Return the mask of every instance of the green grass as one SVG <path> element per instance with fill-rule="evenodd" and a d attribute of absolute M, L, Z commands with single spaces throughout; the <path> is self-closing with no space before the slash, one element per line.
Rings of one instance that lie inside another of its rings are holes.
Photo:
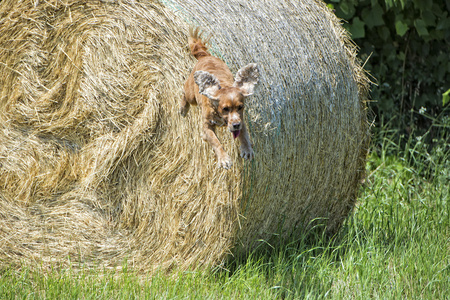
<path fill-rule="evenodd" d="M 101 270 L 71 271 L 17 270 L 3 270 L 0 274 L 0 299 L 221 299 L 272 299 L 276 298 L 297 299 L 450 299 L 450 223 L 449 216 L 450 146 L 446 138 L 449 127 L 445 125 L 443 135 L 433 141 L 433 147 L 423 142 L 426 137 L 411 139 L 402 148 L 393 138 L 392 131 L 384 130 L 376 137 L 375 150 L 368 160 L 368 176 L 353 214 L 346 222 L 339 235 L 331 240 L 320 236 L 310 239 L 304 237 L 278 247 L 267 247 L 243 260 L 230 261 L 223 269 L 180 273 L 173 277 L 160 274 L 150 278 L 142 278 L 127 270 L 117 274 Z"/>

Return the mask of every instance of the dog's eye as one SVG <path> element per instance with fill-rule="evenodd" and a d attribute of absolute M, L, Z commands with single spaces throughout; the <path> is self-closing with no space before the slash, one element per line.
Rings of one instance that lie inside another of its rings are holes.
<path fill-rule="evenodd" d="M 239 105 L 238 108 L 239 111 L 244 109 L 244 106 L 243 105 Z"/>
<path fill-rule="evenodd" d="M 228 107 L 223 107 L 222 111 L 223 109 L 223 112 L 229 112 L 230 110 L 230 108 Z"/>

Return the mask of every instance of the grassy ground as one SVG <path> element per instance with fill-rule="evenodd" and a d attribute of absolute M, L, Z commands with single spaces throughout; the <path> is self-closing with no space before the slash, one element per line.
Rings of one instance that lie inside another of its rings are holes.
<path fill-rule="evenodd" d="M 427 136 L 410 139 L 402 148 L 393 139 L 395 132 L 383 129 L 376 135 L 374 150 L 369 159 L 367 180 L 362 190 L 360 200 L 353 214 L 347 221 L 339 237 L 332 240 L 318 237 L 312 242 L 303 238 L 253 255 L 246 260 L 229 262 L 225 269 L 180 273 L 176 279 L 161 274 L 145 280 L 126 270 L 120 276 L 97 270 L 89 270 L 77 273 L 70 271 L 48 272 L 24 270 L 19 272 L 12 270 L 0 272 L 0 299 L 217 299 L 271 299 L 276 298 L 299 299 L 307 298 L 358 299 L 450 299 L 450 195 L 449 191 L 450 173 L 450 145 L 445 134 L 433 140 L 433 148 L 424 142 Z M 448 119 L 442 132 L 449 131 Z"/>

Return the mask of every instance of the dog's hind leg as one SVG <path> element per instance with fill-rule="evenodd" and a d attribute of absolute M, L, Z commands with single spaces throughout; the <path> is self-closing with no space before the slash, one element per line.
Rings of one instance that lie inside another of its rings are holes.
<path fill-rule="evenodd" d="M 180 108 L 179 113 L 184 117 L 186 116 L 188 112 L 190 107 L 190 103 L 187 101 L 185 92 L 183 92 L 183 96 L 181 101 L 180 104 Z"/>
<path fill-rule="evenodd" d="M 179 113 L 184 117 L 186 116 L 189 110 L 191 104 L 192 105 L 197 105 L 197 102 L 195 98 L 195 86 L 193 74 L 191 72 L 191 74 L 188 79 L 185 83 L 184 87 L 183 96 L 180 102 L 180 106 Z"/>

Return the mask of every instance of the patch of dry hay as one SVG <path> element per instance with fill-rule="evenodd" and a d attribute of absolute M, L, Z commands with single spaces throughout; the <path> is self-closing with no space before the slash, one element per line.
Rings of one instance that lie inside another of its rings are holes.
<path fill-rule="evenodd" d="M 355 57 L 355 50 L 336 19 L 322 3 L 312 0 L 296 2 L 228 1 L 225 5 L 220 1 L 169 0 L 136 2 L 82 1 L 23 1 L 3 0 L 0 5 L 0 260 L 6 265 L 38 262 L 44 266 L 74 263 L 118 267 L 126 258 L 129 266 L 144 271 L 175 266 L 182 268 L 221 263 L 232 248 L 250 250 L 260 238 L 270 240 L 274 232 L 283 235 L 305 232 L 310 220 L 324 217 L 331 233 L 337 229 L 354 205 L 359 182 L 363 173 L 368 134 L 364 101 L 367 90 L 367 80 Z M 251 163 L 242 161 L 231 135 L 224 130 L 217 132 L 235 163 L 231 170 L 216 169 L 213 150 L 200 138 L 200 112 L 194 107 L 184 119 L 177 114 L 183 83 L 194 63 L 186 48 L 188 23 L 200 24 L 214 34 L 211 43 L 215 52 L 223 57 L 233 71 L 250 62 L 257 62 L 261 72 L 261 82 L 257 92 L 247 103 L 248 120 L 257 158 Z"/>

